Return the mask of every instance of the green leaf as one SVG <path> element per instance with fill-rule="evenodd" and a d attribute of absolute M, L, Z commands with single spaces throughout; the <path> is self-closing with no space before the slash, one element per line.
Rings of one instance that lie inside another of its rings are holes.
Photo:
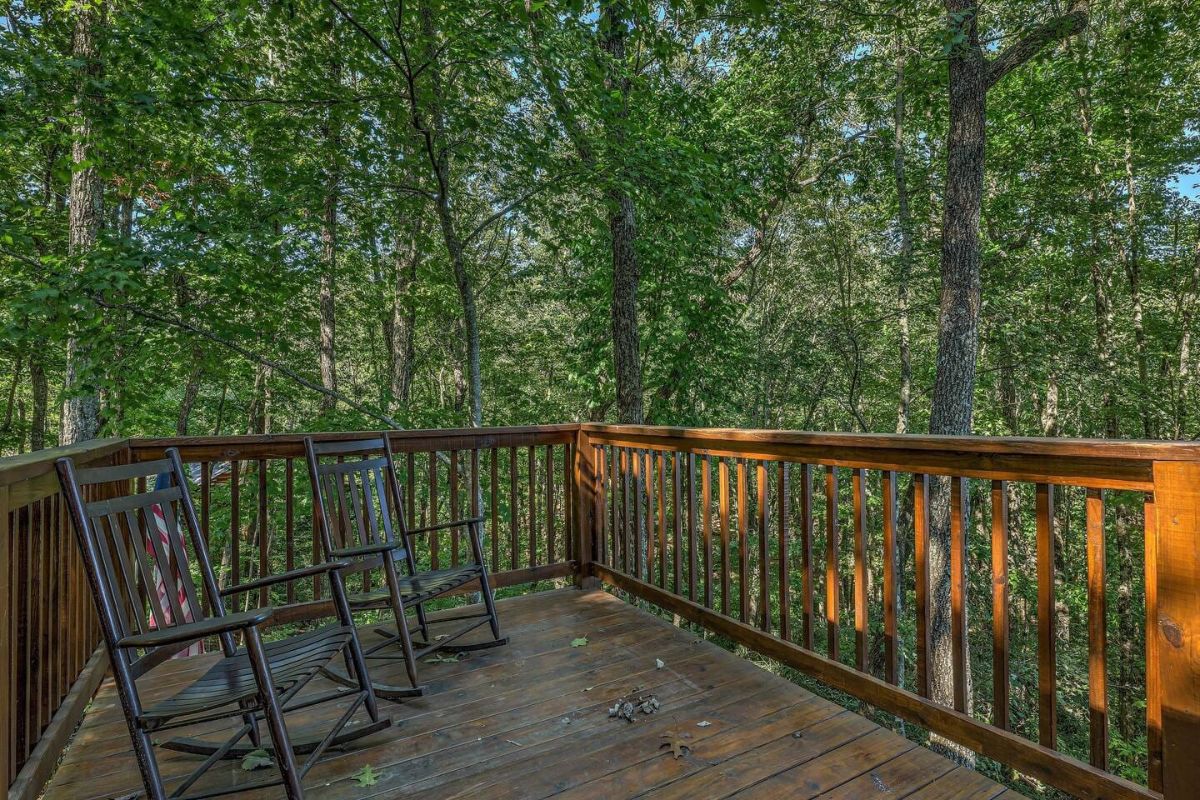
<path fill-rule="evenodd" d="M 579 637 L 572 640 L 571 647 L 582 647 L 587 645 L 588 641 L 587 637 Z"/>
<path fill-rule="evenodd" d="M 365 764 L 359 771 L 352 776 L 357 786 L 361 787 L 374 786 L 378 781 L 378 775 L 370 764 Z"/>
<path fill-rule="evenodd" d="M 274 764 L 273 760 L 268 752 L 262 749 L 257 749 L 247 754 L 243 759 L 241 765 L 241 769 L 245 771 L 253 771 L 261 768 L 273 766 Z"/>

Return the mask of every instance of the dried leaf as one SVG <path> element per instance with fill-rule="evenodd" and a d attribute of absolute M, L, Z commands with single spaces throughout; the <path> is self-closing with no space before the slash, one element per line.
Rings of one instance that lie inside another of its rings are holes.
<path fill-rule="evenodd" d="M 660 659 L 655 659 L 656 669 L 662 670 L 665 666 L 665 662 Z"/>
<path fill-rule="evenodd" d="M 691 734 L 669 731 L 660 737 L 664 740 L 660 745 L 660 749 L 664 747 L 669 747 L 673 756 L 677 759 L 682 757 L 690 751 L 690 747 L 682 740 L 691 738 Z"/>
<path fill-rule="evenodd" d="M 709 727 L 712 723 L 707 720 L 703 720 L 697 723 L 697 727 L 704 728 Z"/>
<path fill-rule="evenodd" d="M 241 763 L 241 769 L 245 771 L 251 771 L 262 768 L 273 766 L 274 764 L 269 752 L 263 749 L 257 749 L 248 753 L 243 759 Z"/>
<path fill-rule="evenodd" d="M 585 636 L 576 638 L 571 641 L 571 647 L 582 647 L 588 645 L 588 638 Z"/>
<path fill-rule="evenodd" d="M 458 655 L 444 655 L 439 653 L 425 659 L 425 663 L 429 664 L 448 663 L 458 663 L 460 659 Z"/>
<path fill-rule="evenodd" d="M 352 776 L 357 786 L 361 787 L 374 786 L 378 781 L 378 775 L 370 764 L 365 764 L 359 771 Z"/>

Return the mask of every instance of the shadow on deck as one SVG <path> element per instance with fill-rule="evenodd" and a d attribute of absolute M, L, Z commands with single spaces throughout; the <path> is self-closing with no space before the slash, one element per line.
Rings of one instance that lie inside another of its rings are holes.
<path fill-rule="evenodd" d="M 1019 796 L 787 681 L 605 593 L 566 589 L 505 600 L 498 604 L 509 646 L 467 654 L 459 663 L 422 664 L 428 695 L 399 704 L 382 703 L 395 727 L 329 755 L 310 772 L 305 782 L 309 798 L 457 797 L 518 798 L 564 797 L 753 798 L 965 798 L 1014 800 Z M 112 682 L 108 679 L 98 693 L 44 795 L 47 800 L 125 797 L 140 791 L 140 782 Z M 164 694 L 211 662 L 209 656 L 170 662 L 158 670 L 152 695 Z M 653 695 L 661 709 L 632 723 L 608 717 L 616 699 Z M 213 769 L 203 785 L 251 783 L 258 777 L 231 762 Z M 160 750 L 167 784 L 194 767 L 198 758 Z M 400 682 L 403 665 L 388 661 L 375 668 L 377 680 Z M 368 764 L 379 778 L 373 786 L 360 786 L 352 777 Z M 238 794 L 248 798 L 276 797 L 278 788 Z M 687 748 L 677 759 L 669 746 L 672 739 Z M 575 637 L 587 637 L 586 646 L 571 647 Z"/>

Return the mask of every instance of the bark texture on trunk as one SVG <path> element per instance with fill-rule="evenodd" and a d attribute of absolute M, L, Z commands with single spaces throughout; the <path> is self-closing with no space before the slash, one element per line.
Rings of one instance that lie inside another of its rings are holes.
<path fill-rule="evenodd" d="M 105 11 L 103 0 L 95 2 L 77 4 L 73 10 L 72 57 L 83 65 L 77 82 L 72 117 L 72 162 L 75 166 L 72 172 L 69 194 L 69 211 L 68 254 L 73 259 L 84 258 L 97 241 L 103 213 L 103 187 L 95 162 L 92 86 L 103 73 L 98 37 Z M 65 378 L 66 397 L 62 412 L 60 444 L 70 444 L 97 437 L 100 427 L 100 407 L 98 393 L 86 384 L 92 367 L 88 347 L 73 333 L 68 339 Z"/>
<path fill-rule="evenodd" d="M 619 423 L 641 424 L 644 418 L 637 302 L 640 274 L 640 266 L 636 249 L 637 231 L 634 201 L 627 192 L 617 187 L 619 182 L 607 191 L 612 258 L 612 323 L 613 353 Z M 630 84 L 625 72 L 626 44 L 628 33 L 628 9 L 624 0 L 614 0 L 602 4 L 600 21 L 601 47 L 609 57 L 605 86 L 611 96 L 614 92 L 620 97 L 618 112 L 609 126 L 609 137 L 614 150 L 619 153 L 625 146 L 625 124 L 629 114 L 628 99 Z"/>
<path fill-rule="evenodd" d="M 395 279 L 390 321 L 387 326 L 390 369 L 390 393 L 393 413 L 399 408 L 407 406 L 410 401 L 414 366 L 415 305 L 411 295 L 416 283 L 420 252 L 419 236 L 421 227 L 418 223 L 398 234 L 396 238 L 394 260 Z"/>
<path fill-rule="evenodd" d="M 48 384 L 43 365 L 39 358 L 32 358 L 30 362 L 30 375 L 33 404 L 30 425 L 30 451 L 44 449 L 46 445 L 45 438 L 47 429 L 48 391 Z"/>

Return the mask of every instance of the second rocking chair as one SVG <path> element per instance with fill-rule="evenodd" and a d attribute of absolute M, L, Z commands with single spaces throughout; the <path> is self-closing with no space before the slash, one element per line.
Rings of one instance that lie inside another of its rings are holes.
<path fill-rule="evenodd" d="M 437 651 L 456 652 L 500 646 L 508 642 L 501 634 L 484 558 L 481 540 L 483 517 L 474 517 L 408 530 L 392 451 L 386 433 L 374 438 L 354 441 L 320 442 L 306 436 L 305 446 L 317 522 L 326 560 L 349 561 L 353 565 L 342 574 L 362 573 L 360 590 L 349 592 L 349 603 L 353 611 L 389 610 L 394 614 L 395 630 L 378 629 L 384 640 L 364 647 L 367 659 L 405 660 L 410 687 L 374 683 L 375 694 L 391 700 L 423 694 L 417 675 L 417 661 Z M 470 547 L 470 561 L 444 569 L 419 571 L 409 538 L 465 528 Z M 485 610 L 440 617 L 438 622 L 461 621 L 460 627 L 431 638 L 425 603 L 477 581 Z M 455 644 L 460 637 L 486 623 L 490 625 L 493 639 L 478 643 Z M 413 610 L 423 640 L 413 641 L 406 614 Z M 352 679 L 330 667 L 328 677 L 349 683 Z M 373 585 L 372 574 L 378 574 L 381 580 Z"/>

